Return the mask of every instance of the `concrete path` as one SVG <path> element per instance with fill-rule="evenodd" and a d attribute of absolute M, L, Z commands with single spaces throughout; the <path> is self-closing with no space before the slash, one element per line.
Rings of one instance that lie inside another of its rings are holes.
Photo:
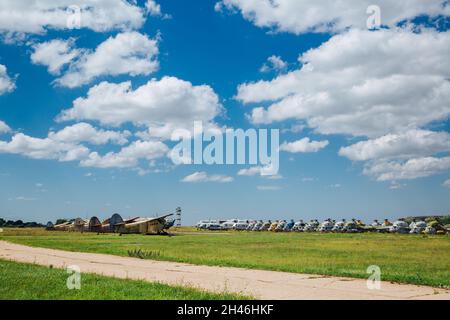
<path fill-rule="evenodd" d="M 134 279 L 178 285 L 187 285 L 211 291 L 220 292 L 226 291 L 250 295 L 256 298 L 265 300 L 282 299 L 296 300 L 305 299 L 362 299 L 367 300 L 374 299 L 378 300 L 393 299 L 441 299 L 450 300 L 450 290 L 445 290 L 422 286 L 395 284 L 382 281 L 381 290 L 369 290 L 366 285 L 366 281 L 362 279 L 357 279 L 279 272 L 223 267 L 199 266 L 181 263 L 155 261 L 101 254 L 82 253 L 40 248 L 29 247 L 0 241 L 0 259 L 63 268 L 73 265 L 78 265 L 83 273 L 92 273 L 119 278 Z"/>

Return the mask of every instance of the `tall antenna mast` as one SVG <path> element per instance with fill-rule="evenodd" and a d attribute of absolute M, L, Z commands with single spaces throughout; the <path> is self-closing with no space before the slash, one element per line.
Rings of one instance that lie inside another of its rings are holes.
<path fill-rule="evenodd" d="M 177 207 L 176 210 L 176 225 L 177 227 L 181 227 L 181 214 L 182 212 L 181 207 Z"/>

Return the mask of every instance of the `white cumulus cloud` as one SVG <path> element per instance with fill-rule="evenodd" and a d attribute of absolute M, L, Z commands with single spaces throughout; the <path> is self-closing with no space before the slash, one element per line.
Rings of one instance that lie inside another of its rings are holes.
<path fill-rule="evenodd" d="M 11 132 L 11 128 L 3 121 L 0 120 L 0 134 L 7 133 Z"/>
<path fill-rule="evenodd" d="M 232 182 L 234 180 L 233 177 L 222 175 L 209 175 L 205 172 L 194 172 L 194 173 L 185 177 L 181 180 L 182 182 L 191 183 L 209 182 L 226 183 Z"/>
<path fill-rule="evenodd" d="M 146 5 L 145 3 L 146 12 L 150 15 L 156 17 L 160 17 L 164 19 L 169 19 L 172 17 L 168 14 L 166 14 L 162 13 L 161 5 L 156 2 L 157 1 L 151 0 L 147 0 Z"/>
<path fill-rule="evenodd" d="M 104 145 L 109 143 L 123 145 L 128 142 L 127 138 L 132 134 L 127 131 L 119 132 L 93 128 L 90 124 L 84 123 L 79 123 L 74 125 L 66 127 L 59 131 L 50 131 L 46 138 L 38 138 L 29 136 L 22 133 L 15 134 L 9 142 L 0 140 L 0 153 L 18 154 L 33 159 L 42 159 L 64 161 L 79 161 L 87 159 L 92 152 L 85 146 L 81 143 L 89 143 L 93 145 Z M 0 120 L 0 128 L 2 123 Z"/>
<path fill-rule="evenodd" d="M 263 168 L 258 166 L 248 168 L 239 170 L 238 173 L 239 176 L 252 176 L 261 175 L 261 172 Z"/>
<path fill-rule="evenodd" d="M 74 46 L 74 39 L 64 40 L 56 39 L 48 42 L 40 43 L 33 46 L 34 51 L 31 56 L 31 60 L 34 64 L 47 66 L 49 73 L 56 75 L 60 74 L 60 71 L 63 66 L 68 64 L 76 58 L 81 54 L 81 50 L 75 49 Z"/>
<path fill-rule="evenodd" d="M 446 171 L 449 167 L 449 157 L 443 157 L 441 158 L 434 156 L 440 153 L 450 152 L 450 134 L 446 132 L 436 132 L 425 130 L 411 130 L 405 132 L 394 134 L 390 134 L 374 139 L 359 142 L 355 144 L 340 149 L 339 154 L 348 158 L 354 161 L 366 161 L 363 173 L 380 181 L 412 179 L 426 177 Z"/>
<path fill-rule="evenodd" d="M 56 84 L 64 87 L 75 88 L 89 83 L 98 77 L 107 76 L 115 76 L 127 74 L 133 76 L 144 75 L 148 75 L 156 71 L 159 67 L 159 62 L 157 58 L 159 52 L 158 41 L 151 39 L 146 35 L 136 32 L 125 32 L 109 38 L 100 44 L 95 50 L 81 49 L 73 48 L 73 40 L 53 40 L 49 42 L 36 45 L 35 50 L 31 57 L 32 61 L 37 64 L 46 65 L 51 73 L 58 74 L 64 65 L 68 65 L 63 75 L 59 78 L 55 80 Z"/>
<path fill-rule="evenodd" d="M 13 79 L 7 74 L 7 70 L 6 66 L 0 64 L 0 95 L 1 95 L 5 93 L 13 91 L 15 88 L 15 83 Z"/>
<path fill-rule="evenodd" d="M 287 67 L 288 66 L 287 62 L 283 61 L 281 57 L 273 55 L 267 59 L 267 62 L 263 64 L 264 65 L 260 68 L 260 72 L 266 73 L 267 72 L 274 71 L 279 72 L 284 71 Z"/>
<path fill-rule="evenodd" d="M 312 153 L 317 152 L 329 145 L 329 141 L 312 141 L 307 137 L 300 140 L 288 143 L 288 142 L 283 143 L 280 147 L 280 150 L 292 153 Z"/>
<path fill-rule="evenodd" d="M 137 29 L 141 27 L 145 20 L 145 9 L 136 5 L 135 1 L 121 0 L 40 0 L 36 1 L 22 0 L 2 0 L 0 3 L 0 33 L 13 34 L 44 34 L 48 30 L 65 30 L 75 28 L 86 28 L 98 32 L 102 32 L 114 30 L 124 30 Z"/>
<path fill-rule="evenodd" d="M 110 143 L 122 145 L 126 144 L 129 140 L 127 138 L 131 136 L 131 133 L 128 131 L 119 132 L 94 128 L 92 125 L 85 123 L 78 123 L 71 126 L 66 127 L 58 132 L 50 132 L 48 136 L 51 140 L 62 142 L 76 143 L 87 142 L 96 145 L 100 145 Z"/>
<path fill-rule="evenodd" d="M 450 73 L 450 32 L 437 32 L 425 29 L 422 33 L 413 33 L 404 29 L 372 31 L 354 30 L 335 36 L 319 47 L 308 51 L 300 56 L 301 68 L 277 77 L 273 80 L 242 84 L 238 89 L 237 99 L 245 103 L 273 102 L 268 108 L 258 107 L 252 110 L 251 118 L 254 123 L 263 124 L 292 119 L 305 120 L 308 126 L 323 134 L 344 134 L 375 137 L 394 132 L 422 127 L 434 121 L 445 120 L 450 114 L 450 84 L 448 80 Z"/>
<path fill-rule="evenodd" d="M 411 130 L 405 132 L 394 134 L 390 134 L 374 139 L 359 142 L 350 146 L 341 148 L 339 154 L 348 158 L 354 161 L 364 161 L 378 159 L 403 158 L 409 158 L 433 155 L 440 152 L 450 152 L 450 134 L 447 132 L 436 132 L 425 130 Z"/>
<path fill-rule="evenodd" d="M 147 0 L 146 4 L 145 5 L 147 12 L 151 15 L 155 16 L 159 16 L 162 14 L 161 11 L 161 6 L 153 0 Z"/>
<path fill-rule="evenodd" d="M 252 110 L 250 119 L 258 125 L 297 119 L 320 134 L 343 134 L 355 137 L 368 137 L 369 139 L 340 149 L 340 155 L 356 161 L 366 161 L 364 173 L 380 181 L 410 179 L 425 177 L 443 172 L 446 167 L 446 158 L 439 158 L 437 154 L 449 151 L 449 133 L 422 129 L 432 123 L 447 120 L 450 115 L 450 59 L 450 32 L 438 32 L 433 29 L 423 29 L 419 32 L 412 32 L 407 28 L 396 28 L 388 30 L 368 31 L 354 29 L 334 36 L 319 47 L 308 51 L 299 57 L 301 68 L 276 77 L 272 80 L 241 84 L 238 88 L 237 99 L 247 104 L 269 102 L 269 107 L 257 107 Z"/>
<path fill-rule="evenodd" d="M 60 142 L 47 138 L 42 139 L 28 136 L 22 133 L 18 133 L 12 137 L 11 142 L 0 141 L 0 153 L 19 154 L 34 159 L 42 159 L 64 161 L 73 161 L 82 159 L 88 155 L 89 151 L 86 147 L 77 144 L 71 143 Z"/>
<path fill-rule="evenodd" d="M 450 169 L 450 157 L 444 157 L 440 158 L 432 157 L 422 157 L 420 158 L 415 158 L 404 161 L 386 161 L 384 160 L 372 162 L 367 165 L 364 170 L 364 174 L 373 177 L 379 181 L 385 181 L 408 180 L 431 176 L 437 174 L 443 173 Z"/>
<path fill-rule="evenodd" d="M 73 103 L 73 107 L 62 112 L 59 117 L 59 121 L 74 120 L 94 120 L 106 125 L 119 125 L 127 123 L 132 123 L 136 125 L 146 125 L 155 130 L 155 135 L 159 135 L 169 139 L 174 129 L 183 129 L 192 128 L 194 121 L 203 121 L 205 126 L 223 111 L 217 95 L 212 88 L 206 85 L 194 86 L 189 82 L 173 77 L 165 77 L 160 80 L 153 80 L 133 90 L 129 81 L 117 84 L 104 82 L 91 88 L 88 93 L 86 98 L 78 98 Z"/>
<path fill-rule="evenodd" d="M 138 166 L 140 160 L 144 160 L 151 161 L 166 156 L 169 150 L 165 144 L 159 141 L 136 141 L 131 144 L 123 148 L 118 153 L 110 152 L 103 156 L 100 155 L 96 152 L 90 153 L 88 158 L 81 161 L 81 165 L 85 167 L 108 168 L 134 168 Z"/>
<path fill-rule="evenodd" d="M 282 176 L 278 174 L 274 175 L 273 172 L 273 168 L 270 166 L 252 166 L 254 167 L 245 168 L 238 171 L 237 175 L 240 176 L 254 176 L 259 175 L 264 178 L 272 180 L 276 180 L 284 178 Z"/>
<path fill-rule="evenodd" d="M 269 28 L 278 31 L 298 34 L 310 32 L 340 32 L 350 27 L 359 28 L 367 28 L 367 21 L 369 17 L 367 13 L 369 6 L 376 5 L 380 8 L 382 25 L 392 27 L 403 21 L 422 15 L 434 16 L 450 14 L 450 9 L 448 5 L 444 7 L 445 0 L 410 0 L 406 2 L 387 0 L 380 0 L 376 1 L 368 0 L 349 1 L 321 0 L 310 1 L 306 0 L 223 0 L 216 3 L 215 10 L 220 11 L 227 9 L 233 11 L 239 11 L 245 19 L 250 21 L 259 27 Z"/>

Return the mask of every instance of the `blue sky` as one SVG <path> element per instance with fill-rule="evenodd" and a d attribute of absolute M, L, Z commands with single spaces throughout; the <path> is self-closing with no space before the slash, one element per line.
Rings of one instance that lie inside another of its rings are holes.
<path fill-rule="evenodd" d="M 75 30 L 54 22 L 30 21 L 3 21 L 0 25 L 0 64 L 7 69 L 0 77 L 10 87 L 0 85 L 0 216 L 10 219 L 45 221 L 63 217 L 107 217 L 116 211 L 125 216 L 152 216 L 182 206 L 184 223 L 189 224 L 208 218 L 312 219 L 360 217 L 366 220 L 450 212 L 450 197 L 449 80 L 450 72 L 448 18 L 449 10 L 444 1 L 412 2 L 410 10 L 380 1 L 382 29 L 369 31 L 365 25 L 368 18 L 365 0 L 352 11 L 344 7 L 331 8 L 328 1 L 315 2 L 280 0 L 278 7 L 268 11 L 259 9 L 270 2 L 261 0 L 259 8 L 244 0 L 202 1 L 197 2 L 160 0 L 127 4 L 130 9 L 121 16 L 107 21 L 101 30 L 81 12 L 82 28 Z M 157 150 L 153 158 L 116 159 L 115 155 L 137 141 L 149 140 L 153 149 L 173 145 L 167 137 L 140 137 L 135 134 L 153 127 L 155 117 L 159 125 L 192 126 L 197 106 L 202 104 L 213 116 L 200 119 L 218 127 L 243 128 L 275 128 L 281 130 L 281 143 L 290 143 L 280 153 L 280 179 L 268 179 L 257 174 L 249 176 L 238 172 L 251 166 L 174 165 Z M 176 94 L 189 95 L 175 106 L 159 101 L 166 93 L 139 102 L 146 108 L 157 108 L 148 119 L 142 114 L 144 124 L 138 123 L 128 104 L 102 94 L 100 99 L 88 99 L 90 90 L 103 82 L 112 86 L 131 81 L 131 92 L 145 86 L 152 78 L 162 91 L 167 76 L 173 77 Z M 111 139 L 101 143 L 79 140 L 48 140 L 50 131 L 55 133 L 80 123 L 89 124 L 98 133 L 123 134 L 128 142 L 115 144 Z M 114 53 L 124 47 L 118 40 L 123 33 L 158 53 L 139 52 L 140 44 L 123 56 L 115 57 Z M 24 10 L 24 19 L 35 10 L 45 15 L 51 7 L 19 8 L 14 0 L 0 5 L 0 18 L 8 10 Z M 196 172 L 205 172 L 207 176 L 232 177 L 232 182 L 199 181 L 190 184 L 181 180 Z M 67 52 L 44 51 L 42 46 L 56 40 L 67 45 Z M 113 124 L 101 117 L 124 109 L 124 119 Z M 68 149 L 79 149 L 80 155 L 70 161 L 62 161 Z M 108 10 L 102 1 L 94 3 L 94 13 L 102 14 Z M 110 42 L 114 50 L 101 52 L 95 57 L 97 46 Z M 68 108 L 75 116 L 64 121 L 55 120 Z M 69 62 L 55 66 L 55 59 L 73 54 Z M 56 82 L 67 75 L 79 82 L 69 84 Z M 74 108 L 76 99 L 85 101 L 88 109 Z M 22 143 L 12 144 L 14 137 L 21 134 L 27 136 Z M 182 123 L 174 113 L 186 112 L 186 122 Z M 117 75 L 112 71 L 123 65 L 131 67 Z M 328 142 L 325 147 L 313 148 L 311 142 Z M 125 2 L 118 0 L 108 5 L 113 10 Z M 304 16 L 309 8 L 323 13 Z M 281 65 L 273 65 L 268 57 L 276 57 Z M 419 25 L 416 17 L 433 22 Z M 94 152 L 99 156 L 95 161 L 87 161 Z M 113 153 L 114 163 L 105 157 L 109 152 Z M 91 1 L 71 1 L 82 6 Z M 158 68 L 143 63 L 157 61 Z M 39 156 L 31 154 L 33 148 L 39 148 Z M 104 111 L 91 114 L 89 108 Z M 215 112 L 218 104 L 224 112 Z M 49 72 L 53 65 L 59 72 Z M 262 73 L 263 64 L 270 70 Z M 146 4 L 161 5 L 155 9 Z M 138 168 L 149 172 L 138 174 Z"/>

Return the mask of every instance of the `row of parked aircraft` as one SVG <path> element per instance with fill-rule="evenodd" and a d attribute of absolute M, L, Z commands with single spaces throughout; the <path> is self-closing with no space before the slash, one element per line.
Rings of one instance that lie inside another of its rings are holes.
<path fill-rule="evenodd" d="M 197 228 L 207 230 L 222 230 L 255 231 L 290 232 L 324 232 L 347 233 L 376 232 L 380 232 L 420 234 L 450 234 L 450 226 L 443 226 L 439 221 L 435 220 L 430 222 L 420 221 L 414 221 L 409 224 L 403 220 L 399 220 L 392 223 L 386 218 L 381 224 L 377 219 L 372 224 L 367 225 L 360 220 L 353 219 L 348 221 L 344 219 L 337 221 L 330 219 L 325 220 L 321 223 L 317 220 L 312 220 L 309 222 L 289 220 L 267 221 L 241 220 L 234 219 L 230 220 L 204 220 L 197 223 Z"/>
<path fill-rule="evenodd" d="M 47 222 L 46 230 L 61 231 L 92 232 L 99 233 L 109 233 L 132 234 L 165 234 L 167 230 L 173 226 L 176 221 L 166 219 L 174 214 L 170 214 L 159 217 L 151 218 L 143 218 L 137 217 L 124 220 L 120 215 L 116 213 L 102 222 L 95 216 L 87 220 L 80 218 L 73 219 L 61 224 L 55 225 L 51 222 Z"/>

